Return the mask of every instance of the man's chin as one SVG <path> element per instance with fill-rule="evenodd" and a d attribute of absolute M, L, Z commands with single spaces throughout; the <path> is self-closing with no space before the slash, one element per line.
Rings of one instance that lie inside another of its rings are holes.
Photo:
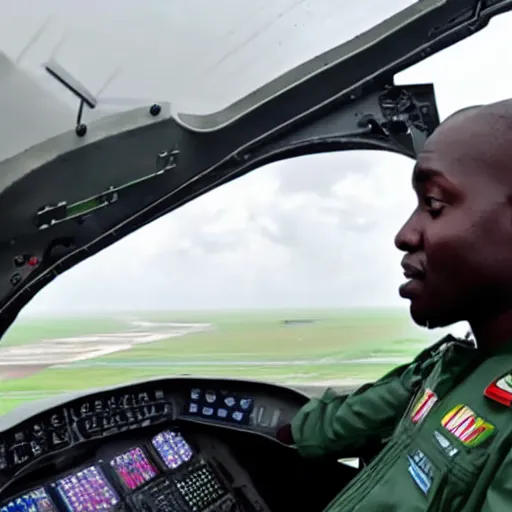
<path fill-rule="evenodd" d="M 435 309 L 422 307 L 414 301 L 412 301 L 410 307 L 410 315 L 415 324 L 421 327 L 425 327 L 429 329 L 440 328 L 446 327 L 456 322 L 457 320 L 452 319 L 450 315 L 447 315 L 445 311 L 433 310 Z"/>
<path fill-rule="evenodd" d="M 425 327 L 430 328 L 431 326 L 431 322 L 429 322 L 428 316 L 426 316 L 423 312 L 415 310 L 412 304 L 411 303 L 410 310 L 410 315 L 412 319 L 415 324 L 421 327 Z"/>

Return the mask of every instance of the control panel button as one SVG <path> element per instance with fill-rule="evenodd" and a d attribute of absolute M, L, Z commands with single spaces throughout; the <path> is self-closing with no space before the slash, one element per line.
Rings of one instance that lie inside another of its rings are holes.
<path fill-rule="evenodd" d="M 17 272 L 11 276 L 10 281 L 10 282 L 13 287 L 18 285 L 22 280 L 22 277 L 20 273 Z"/>
<path fill-rule="evenodd" d="M 27 261 L 27 257 L 24 255 L 16 255 L 14 258 L 14 265 L 19 268 L 19 267 L 23 267 L 26 263 Z"/>

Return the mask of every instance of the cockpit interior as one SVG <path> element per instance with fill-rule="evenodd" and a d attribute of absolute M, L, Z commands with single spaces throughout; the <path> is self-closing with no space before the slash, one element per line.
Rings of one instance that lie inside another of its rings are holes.
<path fill-rule="evenodd" d="M 305 395 L 287 388 L 254 382 L 178 378 L 140 383 L 64 399 L 27 419 L 21 419 L 22 407 L 2 418 L 2 434 L 0 438 L 0 482 L 3 501 L 0 511 L 68 512 L 108 510 L 134 512 L 192 512 L 214 511 L 218 512 L 288 510 L 295 507 L 310 511 L 321 510 L 337 492 L 340 482 L 352 477 L 357 469 L 335 461 L 305 461 L 293 450 L 274 440 L 277 427 L 290 419 L 307 400 Z"/>
<path fill-rule="evenodd" d="M 67 18 L 77 26 L 83 19 L 74 9 L 83 8 L 91 24 L 76 36 L 82 52 L 68 53 L 68 67 L 60 64 L 52 49 L 30 77 L 17 60 L 0 53 L 0 333 L 4 334 L 25 305 L 46 285 L 69 269 L 131 233 L 213 189 L 271 162 L 308 154 L 357 149 L 385 150 L 413 158 L 440 122 L 433 83 L 396 85 L 394 75 L 485 28 L 493 17 L 512 9 L 511 0 L 404 0 L 360 34 L 305 61 L 296 63 L 223 109 L 206 114 L 177 110 L 175 99 L 141 90 L 138 103 L 96 118 L 91 113 L 102 103 L 81 80 L 80 64 L 97 35 L 96 24 L 103 15 L 88 12 L 89 2 L 75 2 Z M 358 470 L 335 457 L 307 459 L 275 438 L 278 428 L 290 422 L 309 397 L 291 388 L 249 380 L 170 377 L 54 397 L 23 405 L 0 417 L 0 512 L 255 512 L 322 511 Z M 270 2 L 266 0 L 249 16 L 235 0 L 226 9 L 211 3 L 213 13 L 235 20 L 223 33 L 235 46 L 204 64 L 206 70 L 216 70 L 240 46 L 247 45 L 274 24 L 276 47 L 290 39 L 278 23 L 287 12 L 293 17 L 288 27 L 298 40 L 289 48 L 309 47 L 301 24 L 294 21 L 300 6 L 308 5 L 302 20 L 316 19 L 312 2 Z M 125 83 L 133 87 L 140 77 L 166 91 L 183 76 L 167 60 L 168 45 L 144 55 L 148 71 L 143 74 L 135 64 Z M 266 69 L 273 58 L 271 46 L 265 45 L 248 60 L 230 68 L 216 82 L 197 72 L 190 81 L 221 92 L 227 82 L 233 85 L 256 64 Z M 348 2 L 323 2 L 330 33 L 338 41 L 340 10 Z M 363 466 L 383 447 L 378 440 L 368 453 L 353 453 Z M 168 34 L 182 37 L 178 25 L 173 30 L 150 30 L 153 43 Z M 19 51 L 25 56 L 42 36 L 39 30 Z M 239 24 L 255 21 L 253 37 L 239 33 Z M 121 14 L 102 3 L 106 16 L 117 22 Z M 203 23 L 221 41 L 216 25 L 204 16 Z M 167 84 L 157 80 L 164 67 L 172 72 Z M 70 108 L 59 100 L 64 91 L 72 97 Z M 121 47 L 129 42 L 140 42 L 128 31 Z M 158 16 L 148 6 L 147 25 Z M 93 72 L 99 66 L 99 53 L 91 58 Z M 3 1 L 0 22 L 12 3 Z M 394 3 L 377 1 L 379 9 Z M 42 87 L 41 75 L 52 82 Z M 132 22 L 139 23 L 138 13 L 132 13 Z M 72 2 L 58 4 L 62 12 Z M 190 26 L 198 26 L 191 12 Z M 29 17 L 20 9 L 20 20 Z"/>

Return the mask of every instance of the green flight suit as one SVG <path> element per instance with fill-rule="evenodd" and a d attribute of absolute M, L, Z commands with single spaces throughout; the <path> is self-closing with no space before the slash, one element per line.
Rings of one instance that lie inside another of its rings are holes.
<path fill-rule="evenodd" d="M 505 401 L 485 396 L 484 391 L 502 377 L 512 371 L 512 346 L 491 353 L 475 349 L 447 337 L 422 353 L 411 364 L 398 367 L 373 384 L 366 385 L 349 396 L 339 396 L 329 388 L 322 397 L 308 402 L 293 420 L 291 427 L 296 448 L 304 457 L 317 457 L 330 454 L 353 456 L 369 442 L 378 438 L 388 442 L 377 457 L 348 484 L 325 510 L 331 512 L 420 511 L 489 512 L 512 511 L 512 387 L 496 388 Z"/>

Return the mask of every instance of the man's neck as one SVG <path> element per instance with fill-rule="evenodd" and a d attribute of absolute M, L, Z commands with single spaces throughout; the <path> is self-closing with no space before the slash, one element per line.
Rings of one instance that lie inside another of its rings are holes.
<path fill-rule="evenodd" d="M 479 347 L 496 348 L 500 348 L 503 344 L 512 343 L 512 309 L 509 309 L 491 318 L 479 318 L 469 322 Z"/>

